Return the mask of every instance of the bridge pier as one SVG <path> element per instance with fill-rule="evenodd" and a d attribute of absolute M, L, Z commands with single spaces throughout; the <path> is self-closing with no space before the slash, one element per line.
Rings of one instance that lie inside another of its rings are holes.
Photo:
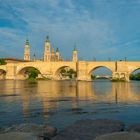
<path fill-rule="evenodd" d="M 129 82 L 130 81 L 129 78 L 129 73 L 127 72 L 113 72 L 112 77 L 113 80 L 123 80 Z"/>
<path fill-rule="evenodd" d="M 88 73 L 84 70 L 80 70 L 76 73 L 78 73 L 77 76 L 77 80 L 80 81 L 93 81 L 91 79 L 91 75 L 87 74 Z"/>
<path fill-rule="evenodd" d="M 88 67 L 88 63 L 85 61 L 80 61 L 82 62 L 77 62 L 77 67 L 76 65 L 77 69 L 76 67 L 77 73 L 77 80 L 80 81 L 93 81 L 91 79 L 91 75 L 89 74 Z"/>
<path fill-rule="evenodd" d="M 16 68 L 15 64 L 7 64 L 6 67 L 6 79 L 13 80 L 17 79 L 16 78 Z"/>
<path fill-rule="evenodd" d="M 85 70 L 79 70 L 78 68 L 77 73 L 77 80 L 80 81 L 93 81 L 91 79 L 91 75 L 87 74 L 87 71 Z"/>
<path fill-rule="evenodd" d="M 77 80 L 80 81 L 92 81 L 91 78 L 85 77 L 78 77 Z"/>

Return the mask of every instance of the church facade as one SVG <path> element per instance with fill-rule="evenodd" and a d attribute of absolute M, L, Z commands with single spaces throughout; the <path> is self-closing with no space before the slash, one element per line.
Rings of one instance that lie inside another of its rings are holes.
<path fill-rule="evenodd" d="M 44 55 L 42 61 L 47 62 L 55 62 L 64 61 L 64 59 L 62 57 L 58 48 L 56 48 L 56 52 L 52 46 L 51 48 L 51 43 L 48 36 L 46 38 L 44 49 Z M 34 54 L 32 59 L 31 60 L 30 51 L 30 47 L 29 40 L 27 39 L 25 44 L 24 51 L 24 60 L 27 61 L 37 61 L 36 59 L 36 55 Z M 78 53 L 76 49 L 77 48 L 74 48 L 72 56 L 72 61 L 77 62 L 78 60 Z"/>

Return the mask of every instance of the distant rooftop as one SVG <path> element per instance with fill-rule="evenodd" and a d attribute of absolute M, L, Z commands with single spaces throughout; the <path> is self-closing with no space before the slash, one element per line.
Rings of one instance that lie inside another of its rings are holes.
<path fill-rule="evenodd" d="M 11 61 L 12 62 L 28 62 L 30 61 L 26 61 L 22 59 L 14 58 L 1 58 L 3 59 L 7 62 Z"/>

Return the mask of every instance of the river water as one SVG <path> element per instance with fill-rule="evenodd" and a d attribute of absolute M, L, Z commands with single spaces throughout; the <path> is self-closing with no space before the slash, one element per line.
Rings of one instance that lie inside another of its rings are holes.
<path fill-rule="evenodd" d="M 6 127 L 15 124 L 25 123 L 48 124 L 56 127 L 60 130 L 71 124 L 77 120 L 89 118 L 89 119 L 104 118 L 111 118 L 124 121 L 128 125 L 133 123 L 140 122 L 140 82 L 135 81 L 127 83 L 114 83 L 107 80 L 95 80 L 94 82 L 90 82 L 60 81 L 39 81 L 35 84 L 31 84 L 26 81 L 22 81 L 2 80 L 0 83 L 0 127 Z"/>

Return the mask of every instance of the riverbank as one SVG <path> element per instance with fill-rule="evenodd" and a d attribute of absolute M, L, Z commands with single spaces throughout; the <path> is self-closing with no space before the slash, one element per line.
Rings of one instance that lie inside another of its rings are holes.
<path fill-rule="evenodd" d="M 14 140 L 22 140 L 22 139 L 24 140 L 24 136 L 26 139 L 31 138 L 31 140 L 34 139 L 38 138 L 43 140 L 46 139 L 50 139 L 55 136 L 56 136 L 57 132 L 57 129 L 54 127 L 46 125 L 29 124 L 28 124 L 22 124 L 18 125 L 14 125 L 9 127 L 4 128 L 0 128 L 0 140 L 11 140 L 11 136 L 13 139 Z"/>
<path fill-rule="evenodd" d="M 111 140 L 119 140 L 123 138 L 129 138 L 126 140 L 136 140 L 140 139 L 140 124 L 134 124 L 130 126 L 128 127 L 130 128 L 125 128 L 125 124 L 122 122 L 117 120 L 101 119 L 94 120 L 84 119 L 86 120 L 81 120 L 77 121 L 73 124 L 70 126 L 59 132 L 58 133 L 57 129 L 51 126 L 46 125 L 26 124 L 15 125 L 7 128 L 1 128 L 0 131 L 0 140 L 12 140 L 10 139 L 19 140 L 107 140 L 108 138 Z"/>

